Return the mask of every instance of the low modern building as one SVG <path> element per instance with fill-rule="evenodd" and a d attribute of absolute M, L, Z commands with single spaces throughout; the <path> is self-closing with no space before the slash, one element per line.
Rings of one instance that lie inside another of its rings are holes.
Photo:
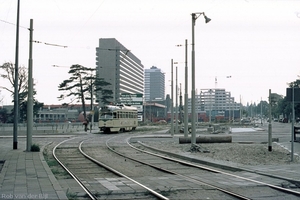
<path fill-rule="evenodd" d="M 40 109 L 36 115 L 34 115 L 34 121 L 37 122 L 64 122 L 68 121 L 72 122 L 76 122 L 80 121 L 79 116 L 82 111 L 82 105 L 78 104 L 66 106 L 58 105 L 45 105 Z M 89 111 L 90 105 L 86 103 L 86 109 L 88 113 Z"/>

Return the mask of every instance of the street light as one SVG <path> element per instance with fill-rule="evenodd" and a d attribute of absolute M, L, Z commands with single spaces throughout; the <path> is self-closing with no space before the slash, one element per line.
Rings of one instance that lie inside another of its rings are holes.
<path fill-rule="evenodd" d="M 205 23 L 207 23 L 212 20 L 206 16 L 204 12 L 200 12 L 202 13 L 194 13 L 190 14 L 192 15 L 192 73 L 191 71 L 192 77 L 192 92 L 191 90 L 192 96 L 192 103 L 191 107 L 192 121 L 192 135 L 191 142 L 192 144 L 196 144 L 196 138 L 195 119 L 195 45 L 194 32 L 194 28 L 196 20 L 200 15 L 203 15 L 205 19 Z"/>

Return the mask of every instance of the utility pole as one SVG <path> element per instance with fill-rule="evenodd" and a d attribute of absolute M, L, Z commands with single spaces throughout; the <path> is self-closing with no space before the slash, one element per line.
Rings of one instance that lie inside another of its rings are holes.
<path fill-rule="evenodd" d="M 175 121 L 176 119 L 175 126 L 175 132 L 177 135 L 178 131 L 178 68 L 176 65 L 176 84 L 175 89 L 176 87 L 175 97 L 176 95 L 175 100 L 176 103 L 174 104 L 176 105 L 175 108 Z"/>
<path fill-rule="evenodd" d="M 173 59 L 171 59 L 171 121 L 170 119 L 171 127 L 171 136 L 174 136 L 174 114 L 173 101 L 173 97 L 174 99 L 173 94 Z"/>
<path fill-rule="evenodd" d="M 242 107 L 241 94 L 240 97 L 240 118 L 239 122 L 241 125 L 242 121 Z"/>
<path fill-rule="evenodd" d="M 91 106 L 90 111 L 91 109 L 90 113 L 92 114 L 90 125 L 90 134 L 92 131 L 94 120 L 94 116 L 93 101 L 93 81 L 91 77 Z"/>
<path fill-rule="evenodd" d="M 272 128 L 271 119 L 272 121 L 271 117 L 272 119 L 271 114 L 271 109 L 272 105 L 270 104 L 272 104 L 271 93 L 271 89 L 269 89 L 269 118 L 268 133 L 268 150 L 271 151 L 272 151 Z"/>
<path fill-rule="evenodd" d="M 261 107 L 261 111 L 260 109 L 261 115 L 260 113 L 261 117 L 261 126 L 263 124 L 262 119 L 262 96 L 261 98 L 261 102 L 260 100 Z"/>
<path fill-rule="evenodd" d="M 19 52 L 19 22 L 20 4 L 20 0 L 18 0 L 17 11 L 17 16 L 16 35 L 16 40 L 15 59 L 15 72 L 14 91 L 14 117 L 13 136 L 13 149 L 18 149 L 18 130 L 19 112 L 19 102 L 18 83 L 18 79 L 19 77 L 18 72 L 18 68 L 19 62 L 18 64 Z"/>
<path fill-rule="evenodd" d="M 294 122 L 295 118 L 295 93 L 294 86 L 295 88 L 295 83 L 293 83 L 292 94 L 292 126 L 291 131 L 292 129 L 291 140 L 291 162 L 295 161 L 294 160 L 293 158 L 294 154 L 294 138 L 295 140 L 294 136 L 295 126 Z"/>
<path fill-rule="evenodd" d="M 182 95 L 181 84 L 180 82 L 180 87 L 179 102 L 179 119 L 182 124 L 183 119 L 184 121 L 183 116 L 183 108 Z"/>
<path fill-rule="evenodd" d="M 188 136 L 188 74 L 187 57 L 187 50 L 188 44 L 187 44 L 188 42 L 186 38 L 185 43 L 185 86 L 184 103 L 185 101 L 184 108 L 184 137 L 187 138 Z"/>
<path fill-rule="evenodd" d="M 33 84 L 32 65 L 32 51 L 33 33 L 33 19 L 30 19 L 30 30 L 29 49 L 29 54 L 28 73 L 28 90 L 27 109 L 27 146 L 26 150 L 29 151 L 31 151 L 32 141 L 33 121 Z"/>

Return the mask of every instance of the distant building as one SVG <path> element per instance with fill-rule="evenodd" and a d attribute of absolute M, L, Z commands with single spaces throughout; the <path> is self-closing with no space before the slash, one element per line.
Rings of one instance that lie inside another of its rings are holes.
<path fill-rule="evenodd" d="M 102 88 L 110 90 L 113 92 L 113 97 L 110 101 L 113 103 L 118 103 L 120 100 L 120 95 L 124 93 L 129 94 L 144 94 L 144 67 L 139 59 L 129 50 L 114 38 L 103 38 L 99 40 L 99 46 L 96 50 L 96 56 L 97 76 L 104 79 L 105 81 L 110 83 L 111 85 Z M 97 100 L 99 101 L 99 105 L 101 106 L 104 104 L 100 101 L 101 95 L 100 91 L 97 95 Z"/>
<path fill-rule="evenodd" d="M 205 111 L 207 114 L 207 116 L 212 118 L 212 120 L 219 117 L 220 118 L 228 119 L 232 120 L 233 119 L 240 118 L 240 114 L 241 104 L 235 102 L 234 97 L 232 97 L 230 92 L 229 92 L 224 89 L 201 89 L 200 94 L 196 96 L 196 110 L 201 111 Z"/>
<path fill-rule="evenodd" d="M 154 66 L 153 66 L 149 69 L 145 69 L 145 83 L 144 81 L 145 89 L 145 99 L 147 102 L 157 99 L 165 100 L 165 75 L 161 70 Z"/>
<path fill-rule="evenodd" d="M 201 89 L 200 94 L 196 94 L 195 97 L 195 103 L 196 113 L 198 116 L 198 120 L 201 121 L 217 120 L 219 119 L 228 120 L 239 119 L 240 117 L 241 104 L 235 102 L 234 97 L 232 97 L 230 92 L 229 92 L 224 89 Z M 188 99 L 188 113 L 191 113 L 191 99 Z"/>
<path fill-rule="evenodd" d="M 37 122 L 62 122 L 71 121 L 75 122 L 80 120 L 78 118 L 83 106 L 79 104 L 75 105 L 77 104 L 73 105 L 66 106 L 58 105 L 45 105 L 41 108 L 40 109 L 36 115 L 34 115 L 34 121 Z M 91 106 L 88 104 L 87 103 L 86 108 L 88 108 Z"/>

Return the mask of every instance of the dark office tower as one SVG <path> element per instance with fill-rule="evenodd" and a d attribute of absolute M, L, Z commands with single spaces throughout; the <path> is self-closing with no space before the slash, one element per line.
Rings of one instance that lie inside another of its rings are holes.
<path fill-rule="evenodd" d="M 161 70 L 154 66 L 153 66 L 149 69 L 145 69 L 145 100 L 147 101 L 151 101 L 156 99 L 160 99 L 164 100 L 165 96 L 165 75 Z"/>

